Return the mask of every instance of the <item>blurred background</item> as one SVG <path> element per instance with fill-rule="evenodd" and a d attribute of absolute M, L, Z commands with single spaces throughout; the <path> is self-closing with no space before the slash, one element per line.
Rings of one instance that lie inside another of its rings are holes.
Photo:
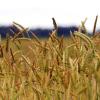
<path fill-rule="evenodd" d="M 47 35 L 48 37 L 48 33 L 53 29 L 52 18 L 54 17 L 59 27 L 58 33 L 61 34 L 65 34 L 67 35 L 71 31 L 77 30 L 77 26 L 78 28 L 81 24 L 81 21 L 84 21 L 86 17 L 87 19 L 85 25 L 89 33 L 91 33 L 92 32 L 95 19 L 96 15 L 98 15 L 97 30 L 99 30 L 100 28 L 100 11 L 99 0 L 1 0 L 0 3 L 0 35 L 1 33 L 3 37 L 8 32 L 10 32 L 8 28 L 12 28 L 12 25 L 13 21 L 14 21 L 20 24 L 25 27 L 27 27 L 38 35 L 44 36 Z"/>

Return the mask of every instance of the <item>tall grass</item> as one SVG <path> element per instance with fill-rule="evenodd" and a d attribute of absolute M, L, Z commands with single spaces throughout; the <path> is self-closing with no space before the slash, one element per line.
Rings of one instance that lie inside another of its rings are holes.
<path fill-rule="evenodd" d="M 20 31 L 19 33 L 15 33 L 14 37 L 10 37 L 8 34 L 5 41 L 0 41 L 0 99 L 3 100 L 99 100 L 100 98 L 100 49 L 98 44 L 96 43 L 99 38 L 100 37 L 90 37 L 86 34 L 82 34 L 80 30 L 76 32 L 72 33 L 70 38 L 66 38 L 62 36 L 61 38 L 57 38 L 57 25 L 54 18 L 53 17 L 54 29 L 51 33 L 49 38 L 44 40 L 39 40 L 39 39 L 33 32 L 33 38 L 25 38 L 23 33 L 29 29 L 25 28 L 18 24 L 14 22 L 14 24 Z M 23 34 L 23 37 L 19 38 L 18 35 Z M 85 26 L 83 22 L 84 30 L 85 28 L 86 31 Z"/>

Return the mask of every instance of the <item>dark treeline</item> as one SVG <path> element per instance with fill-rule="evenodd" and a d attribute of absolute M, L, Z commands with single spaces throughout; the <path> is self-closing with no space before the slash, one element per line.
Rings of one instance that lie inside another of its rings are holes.
<path fill-rule="evenodd" d="M 30 33 L 32 32 L 38 36 L 39 37 L 49 37 L 49 36 L 52 31 L 52 29 L 46 29 L 39 28 L 35 29 L 29 29 L 28 32 L 26 33 L 24 33 L 24 37 L 25 35 L 27 38 L 27 33 L 28 33 L 31 38 L 32 36 L 32 34 Z M 14 34 L 19 32 L 19 30 L 12 26 L 2 26 L 1 28 L 0 26 L 0 31 L 1 37 L 5 38 L 7 33 L 8 33 L 12 36 L 14 36 Z M 70 32 L 73 32 L 78 30 L 78 28 L 74 26 L 70 26 L 72 27 L 58 27 L 58 33 L 57 31 L 58 36 L 64 35 L 65 36 L 69 36 Z M 30 32 L 30 31 L 31 31 L 31 32 Z"/>

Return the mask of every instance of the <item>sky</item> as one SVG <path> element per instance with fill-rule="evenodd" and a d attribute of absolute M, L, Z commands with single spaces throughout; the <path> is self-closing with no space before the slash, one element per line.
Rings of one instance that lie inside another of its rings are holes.
<path fill-rule="evenodd" d="M 58 25 L 62 26 L 77 25 L 77 26 L 81 25 L 81 21 L 84 21 L 86 17 L 87 19 L 86 24 L 86 28 L 91 31 L 93 28 L 93 26 L 96 15 L 98 15 L 98 19 L 97 28 L 100 28 L 100 0 L 0 0 L 0 25 L 5 25 L 12 24 L 13 20 L 14 21 L 24 26 L 25 27 L 29 27 L 38 28 L 36 27 L 49 28 L 49 27 L 51 28 L 53 27 L 52 22 L 52 17 L 54 17 Z"/>

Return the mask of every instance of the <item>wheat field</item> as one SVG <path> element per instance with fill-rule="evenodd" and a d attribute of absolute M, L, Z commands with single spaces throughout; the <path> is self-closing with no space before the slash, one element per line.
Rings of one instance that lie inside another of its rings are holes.
<path fill-rule="evenodd" d="M 100 100 L 100 47 L 99 42 L 100 44 L 100 38 L 99 34 L 95 34 L 96 20 L 95 21 L 94 28 L 93 32 L 94 32 L 93 36 L 88 36 L 87 33 L 86 29 L 83 21 L 81 28 L 84 28 L 85 32 L 86 33 L 82 33 L 79 27 L 79 31 L 70 34 L 70 37 L 65 37 L 63 36 L 59 38 L 57 35 L 57 26 L 55 21 L 53 18 L 54 30 L 50 33 L 50 37 L 47 39 L 42 39 L 40 40 L 33 32 L 33 38 L 19 37 L 18 36 L 28 30 L 17 23 L 13 23 L 19 30 L 20 28 L 20 32 L 15 34 L 14 37 L 9 36 L 9 34 L 7 34 L 6 39 L 0 41 L 0 100 Z"/>

